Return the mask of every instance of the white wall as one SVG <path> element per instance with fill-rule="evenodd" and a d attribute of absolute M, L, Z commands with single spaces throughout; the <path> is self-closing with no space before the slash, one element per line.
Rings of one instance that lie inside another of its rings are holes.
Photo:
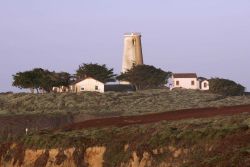
<path fill-rule="evenodd" d="M 101 92 L 102 94 L 104 91 L 104 83 L 98 81 L 92 78 L 86 78 L 86 79 L 82 81 L 77 83 L 75 86 L 75 92 L 91 91 Z M 97 85 L 98 89 L 98 90 L 95 89 Z"/>
<path fill-rule="evenodd" d="M 201 90 L 209 90 L 209 82 L 206 80 L 205 80 L 201 82 Z M 206 87 L 204 86 L 207 85 Z"/>
<path fill-rule="evenodd" d="M 173 88 L 178 88 L 193 89 L 199 89 L 199 81 L 198 83 L 197 78 L 174 78 L 172 79 L 173 81 Z M 176 85 L 176 82 L 179 81 L 179 85 Z M 194 85 L 191 84 L 192 81 L 194 81 Z"/>
<path fill-rule="evenodd" d="M 58 93 L 69 92 L 69 88 L 65 86 L 62 86 L 58 87 L 54 87 L 53 86 L 52 91 Z"/>

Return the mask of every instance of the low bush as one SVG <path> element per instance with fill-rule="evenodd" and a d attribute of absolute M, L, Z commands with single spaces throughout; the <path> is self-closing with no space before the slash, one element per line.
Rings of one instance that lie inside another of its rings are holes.
<path fill-rule="evenodd" d="M 215 93 L 216 93 L 228 96 L 232 96 L 243 95 L 245 91 L 245 87 L 231 80 L 218 78 L 213 78 L 209 80 L 209 86 L 210 92 Z"/>

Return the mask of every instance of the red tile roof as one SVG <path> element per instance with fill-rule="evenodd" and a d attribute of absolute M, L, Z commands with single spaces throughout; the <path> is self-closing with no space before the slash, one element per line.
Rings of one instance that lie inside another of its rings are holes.
<path fill-rule="evenodd" d="M 173 76 L 175 78 L 197 78 L 197 77 L 196 73 L 174 73 Z"/>

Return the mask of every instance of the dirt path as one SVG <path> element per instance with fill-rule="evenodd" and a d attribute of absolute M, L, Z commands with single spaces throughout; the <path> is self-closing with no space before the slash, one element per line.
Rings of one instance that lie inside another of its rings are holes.
<path fill-rule="evenodd" d="M 27 127 L 29 132 L 34 132 L 38 130 L 45 129 L 54 129 L 62 127 L 68 124 L 74 123 L 73 122 L 73 118 L 69 115 L 64 114 L 59 115 L 39 114 L 20 115 L 16 115 L 12 114 L 14 115 L 1 115 L 0 118 L 0 137 L 15 136 L 17 136 L 25 134 L 25 130 Z"/>
<path fill-rule="evenodd" d="M 169 121 L 185 119 L 196 118 L 203 118 L 212 117 L 220 115 L 232 115 L 241 113 L 245 112 L 250 113 L 250 105 L 245 105 L 241 106 L 224 107 L 216 108 L 208 108 L 186 109 L 175 111 L 160 113 L 144 115 L 136 116 L 128 116 L 114 117 L 99 119 L 94 119 L 72 124 L 62 129 L 67 130 L 74 130 L 86 128 L 96 127 L 117 126 L 119 127 L 128 125 L 139 124 L 143 124 L 157 122 L 165 120 Z"/>

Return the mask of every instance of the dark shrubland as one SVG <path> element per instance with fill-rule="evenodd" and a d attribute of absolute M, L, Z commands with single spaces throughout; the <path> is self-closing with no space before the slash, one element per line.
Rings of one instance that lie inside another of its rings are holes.
<path fill-rule="evenodd" d="M 218 78 L 213 78 L 209 80 L 209 86 L 210 92 L 215 93 L 221 94 L 227 96 L 232 96 L 243 95 L 245 91 L 245 87 L 231 80 Z"/>

